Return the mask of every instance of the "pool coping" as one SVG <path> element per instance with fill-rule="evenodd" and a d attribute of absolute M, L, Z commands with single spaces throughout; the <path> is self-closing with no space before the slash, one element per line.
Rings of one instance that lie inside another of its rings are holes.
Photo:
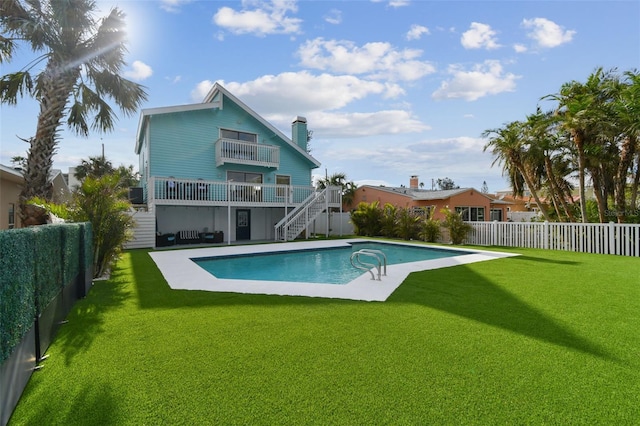
<path fill-rule="evenodd" d="M 324 284 L 297 282 L 223 279 L 215 277 L 192 261 L 193 258 L 213 258 L 221 256 L 255 254 L 307 249 L 343 247 L 355 242 L 379 241 L 363 238 L 353 239 L 313 241 L 201 248 L 165 251 L 154 251 L 149 254 L 172 289 L 179 290 L 196 290 L 239 293 L 330 298 L 367 301 L 385 301 L 412 272 L 449 267 L 507 257 L 517 256 L 518 254 L 472 249 L 394 241 L 382 241 L 389 243 L 459 251 L 464 253 L 459 256 L 387 266 L 387 276 L 383 276 L 381 281 L 372 280 L 368 271 L 347 284 Z"/>

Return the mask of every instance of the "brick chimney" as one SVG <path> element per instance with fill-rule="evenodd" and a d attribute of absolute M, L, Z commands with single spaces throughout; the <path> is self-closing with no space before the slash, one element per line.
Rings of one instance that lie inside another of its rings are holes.
<path fill-rule="evenodd" d="M 307 121 L 305 117 L 297 116 L 294 120 L 292 124 L 292 141 L 295 143 L 305 151 L 307 151 L 308 135 L 307 125 Z"/>
<path fill-rule="evenodd" d="M 410 189 L 418 189 L 419 187 L 419 180 L 418 175 L 412 175 L 410 179 Z"/>

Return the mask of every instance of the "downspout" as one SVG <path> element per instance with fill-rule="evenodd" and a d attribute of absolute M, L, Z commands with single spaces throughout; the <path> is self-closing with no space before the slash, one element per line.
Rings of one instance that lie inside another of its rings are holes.
<path fill-rule="evenodd" d="M 227 232 L 228 238 L 228 245 L 231 245 L 231 238 L 230 240 L 231 232 L 231 193 L 230 186 L 231 186 L 229 181 L 227 181 L 227 191 L 228 211 L 228 234 Z"/>

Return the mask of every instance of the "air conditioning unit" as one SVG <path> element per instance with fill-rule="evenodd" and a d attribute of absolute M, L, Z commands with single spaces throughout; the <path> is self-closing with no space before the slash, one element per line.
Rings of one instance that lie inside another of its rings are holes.
<path fill-rule="evenodd" d="M 144 204 L 143 188 L 141 187 L 131 187 L 133 188 L 129 188 L 129 201 L 133 204 Z"/>

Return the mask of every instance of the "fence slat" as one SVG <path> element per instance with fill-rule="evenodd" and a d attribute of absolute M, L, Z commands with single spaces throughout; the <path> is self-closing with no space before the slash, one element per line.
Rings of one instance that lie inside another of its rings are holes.
<path fill-rule="evenodd" d="M 601 254 L 611 254 L 635 257 L 640 257 L 640 224 L 621 224 L 613 223 L 601 224 L 530 222 L 468 222 L 474 230 L 467 240 L 468 244 L 531 248 L 544 248 L 548 249 Z"/>

